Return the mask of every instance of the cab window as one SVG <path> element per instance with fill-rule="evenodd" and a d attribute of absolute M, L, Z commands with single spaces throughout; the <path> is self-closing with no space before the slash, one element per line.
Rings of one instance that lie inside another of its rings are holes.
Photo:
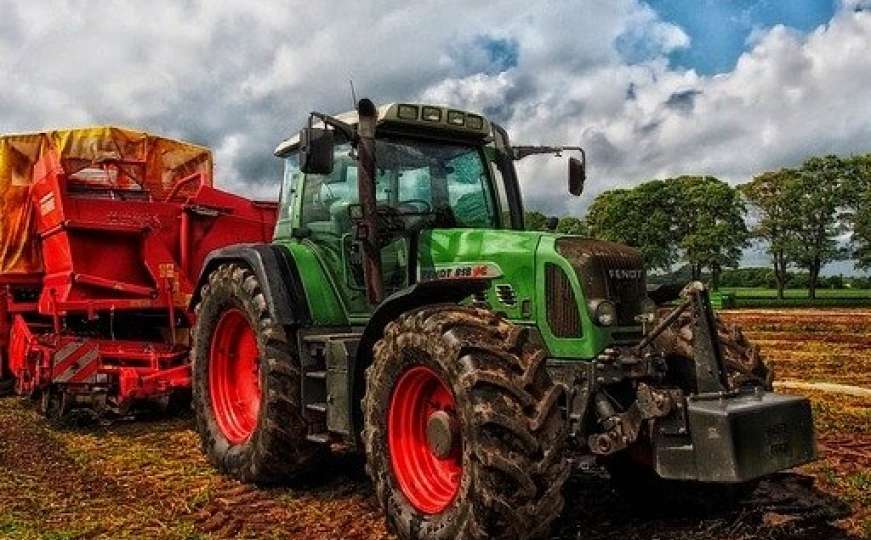
<path fill-rule="evenodd" d="M 279 220 L 284 221 L 291 219 L 293 195 L 296 188 L 300 185 L 303 175 L 300 170 L 298 154 L 295 152 L 284 157 L 284 172 L 281 190 Z"/>
<path fill-rule="evenodd" d="M 402 215 L 428 216 L 432 227 L 469 228 L 496 228 L 498 224 L 496 207 L 491 190 L 487 165 L 479 148 L 451 143 L 438 143 L 401 138 L 379 139 L 376 143 L 376 197 L 379 204 L 393 207 Z M 340 235 L 350 232 L 349 206 L 358 203 L 357 178 L 357 163 L 351 156 L 351 146 L 346 143 L 335 146 L 334 169 L 330 175 L 306 175 L 302 208 L 302 224 L 313 230 Z"/>

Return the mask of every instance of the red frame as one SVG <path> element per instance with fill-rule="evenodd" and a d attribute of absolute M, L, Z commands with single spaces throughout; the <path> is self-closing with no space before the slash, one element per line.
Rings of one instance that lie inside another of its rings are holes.
<path fill-rule="evenodd" d="M 138 400 L 155 399 L 177 390 L 190 389 L 189 347 L 178 339 L 178 321 L 184 327 L 195 323 L 188 306 L 204 259 L 215 249 L 237 243 L 270 242 L 277 217 L 277 204 L 256 202 L 212 188 L 210 176 L 200 172 L 176 181 L 163 199 L 155 200 L 144 190 L 93 188 L 70 182 L 55 151 L 47 151 L 35 165 L 30 191 L 36 215 L 35 227 L 44 271 L 38 274 L 0 274 L 0 378 L 15 376 L 19 393 L 30 394 L 53 384 L 78 395 L 108 391 L 111 402 L 121 409 Z M 90 320 L 121 313 L 163 314 L 166 338 L 159 342 L 148 338 L 117 340 L 111 336 L 77 335 L 66 327 L 67 318 Z M 38 301 L 15 302 L 13 298 L 23 290 L 38 290 Z"/>

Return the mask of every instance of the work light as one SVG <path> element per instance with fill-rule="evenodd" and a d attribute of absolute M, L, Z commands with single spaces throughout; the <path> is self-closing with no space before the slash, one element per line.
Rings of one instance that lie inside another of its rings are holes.
<path fill-rule="evenodd" d="M 398 110 L 397 114 L 400 119 L 407 120 L 417 120 L 418 116 L 418 107 L 413 105 L 402 104 L 398 106 Z"/>
<path fill-rule="evenodd" d="M 435 107 L 424 106 L 422 110 L 422 114 L 421 116 L 422 120 L 432 122 L 440 122 L 442 118 L 442 109 Z"/>

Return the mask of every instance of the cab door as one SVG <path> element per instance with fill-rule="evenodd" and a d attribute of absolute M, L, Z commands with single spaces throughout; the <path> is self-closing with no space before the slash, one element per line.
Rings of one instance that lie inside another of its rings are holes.
<path fill-rule="evenodd" d="M 351 146 L 346 143 L 335 146 L 333 172 L 328 175 L 305 174 L 301 196 L 299 228 L 299 235 L 314 249 L 333 282 L 350 317 L 364 317 L 371 313 L 372 308 L 367 301 L 359 252 L 353 234 L 352 208 L 358 203 L 357 162 L 351 157 Z M 386 293 L 408 286 L 408 260 L 406 242 L 400 237 L 382 248 L 382 264 Z M 376 192 L 379 205 L 393 205 L 396 199 L 395 180 L 387 170 L 377 179 Z"/>

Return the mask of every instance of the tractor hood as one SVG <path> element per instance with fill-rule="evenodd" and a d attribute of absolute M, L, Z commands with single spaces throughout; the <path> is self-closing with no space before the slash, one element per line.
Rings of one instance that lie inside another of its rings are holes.
<path fill-rule="evenodd" d="M 421 234 L 418 264 L 418 275 L 420 280 L 479 278 L 493 281 L 485 299 L 494 309 L 513 319 L 532 319 L 534 312 L 536 252 L 544 233 L 519 231 L 472 229 L 435 229 Z"/>
<path fill-rule="evenodd" d="M 586 310 L 588 300 L 608 300 L 616 304 L 618 311 L 618 324 L 622 326 L 635 325 L 634 319 L 641 311 L 641 304 L 646 298 L 645 272 L 642 259 L 637 250 L 615 243 L 585 238 L 533 231 L 462 229 L 436 229 L 422 234 L 420 241 L 418 275 L 420 280 L 476 278 L 490 279 L 492 283 L 484 300 L 494 309 L 515 320 L 534 320 L 547 301 L 548 292 L 545 288 L 545 273 L 550 264 L 558 267 L 572 279 L 575 299 L 579 310 Z"/>

